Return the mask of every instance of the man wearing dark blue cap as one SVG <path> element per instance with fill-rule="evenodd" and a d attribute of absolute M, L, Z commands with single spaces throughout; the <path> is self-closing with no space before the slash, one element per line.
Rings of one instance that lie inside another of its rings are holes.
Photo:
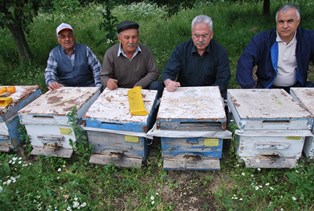
<path fill-rule="evenodd" d="M 101 74 L 101 82 L 103 86 L 113 90 L 119 87 L 124 88 L 131 88 L 135 86 L 140 86 L 144 89 L 153 89 L 162 92 L 163 88 L 162 84 L 157 81 L 159 77 L 159 72 L 155 64 L 151 50 L 144 45 L 138 43 L 139 39 L 139 27 L 138 23 L 130 21 L 125 21 L 117 24 L 118 39 L 119 43 L 113 46 L 107 50 L 104 56 Z"/>

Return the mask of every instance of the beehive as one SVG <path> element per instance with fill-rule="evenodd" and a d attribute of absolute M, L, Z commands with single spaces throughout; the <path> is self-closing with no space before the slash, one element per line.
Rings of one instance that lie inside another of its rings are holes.
<path fill-rule="evenodd" d="M 41 155 L 63 157 L 68 158 L 72 156 L 73 150 L 69 140 L 76 141 L 76 136 L 69 122 L 68 114 L 76 108 L 77 112 L 76 117 L 78 122 L 80 121 L 83 115 L 100 94 L 100 88 L 96 87 L 62 87 L 55 90 L 50 90 L 22 109 L 19 113 L 21 123 L 25 125 L 27 132 L 31 139 L 31 144 L 33 148 L 31 153 L 35 155 Z"/>
<path fill-rule="evenodd" d="M 128 88 L 119 88 L 114 90 L 105 89 L 99 97 L 84 116 L 86 127 L 83 128 L 87 131 L 89 142 L 94 146 L 94 152 L 90 159 L 90 163 L 101 164 L 105 164 L 112 163 L 117 166 L 126 167 L 141 167 L 147 156 L 148 144 L 150 141 L 146 133 L 152 126 L 155 120 L 154 114 L 156 110 L 157 96 L 157 91 L 153 90 L 148 90 L 142 89 L 141 92 L 145 108 L 149 115 L 142 116 L 132 115 L 130 111 L 130 105 L 128 99 Z"/>
<path fill-rule="evenodd" d="M 227 139 L 231 138 L 231 133 L 226 130 L 227 120 L 224 108 L 223 99 L 220 94 L 219 88 L 215 86 L 209 87 L 180 87 L 174 92 L 169 92 L 165 89 L 162 97 L 156 120 L 156 127 L 148 134 L 161 137 L 161 141 L 163 164 L 163 168 L 167 170 L 211 170 L 220 169 L 220 161 L 222 154 L 223 139 Z"/>
<path fill-rule="evenodd" d="M 236 132 L 238 146 L 237 153 L 243 161 L 244 160 L 247 167 L 258 168 L 289 168 L 294 167 L 301 156 L 305 138 L 311 135 L 309 129 L 310 113 L 303 108 L 286 92 L 282 89 L 229 89 L 227 93 L 227 100 L 228 106 L 234 120 L 239 128 Z"/>
<path fill-rule="evenodd" d="M 18 130 L 19 128 L 19 124 L 18 111 L 41 95 L 41 91 L 37 85 L 31 85 L 27 86 L 16 86 L 16 92 L 9 95 L 12 99 L 10 103 L 4 106 L 0 106 L 0 151 L 7 152 L 11 150 L 16 150 L 20 143 L 20 135 Z"/>
<path fill-rule="evenodd" d="M 302 106 L 309 111 L 312 115 L 312 125 L 311 129 L 313 136 L 311 137 L 306 137 L 303 150 L 304 153 L 307 157 L 314 158 L 314 137 L 313 139 L 314 133 L 314 88 L 291 88 L 290 91 L 290 93 L 294 99 L 298 101 L 301 105 Z"/>

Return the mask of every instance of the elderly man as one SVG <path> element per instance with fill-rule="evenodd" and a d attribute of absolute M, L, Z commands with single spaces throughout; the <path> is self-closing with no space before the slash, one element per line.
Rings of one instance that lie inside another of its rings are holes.
<path fill-rule="evenodd" d="M 211 18 L 205 15 L 201 15 L 194 18 L 192 22 L 192 39 L 189 40 L 177 46 L 172 53 L 164 71 L 162 75 L 162 79 L 168 91 L 175 91 L 180 86 L 219 86 L 221 94 L 225 99 L 228 84 L 230 79 L 230 67 L 225 49 L 214 40 L 212 39 L 214 34 L 213 29 L 213 22 Z"/>
<path fill-rule="evenodd" d="M 159 72 L 155 64 L 151 50 L 144 45 L 139 43 L 139 27 L 138 23 L 130 21 L 125 21 L 117 24 L 118 39 L 119 43 L 114 45 L 105 52 L 101 74 L 101 81 L 104 87 L 113 90 L 119 87 L 124 88 L 131 88 L 135 86 L 140 86 L 145 89 L 151 89 L 158 90 L 160 95 L 163 88 L 162 84 L 158 82 Z"/>
<path fill-rule="evenodd" d="M 66 23 L 62 23 L 57 27 L 56 32 L 57 38 L 60 45 L 52 49 L 49 55 L 47 66 L 45 70 L 45 79 L 48 89 L 56 89 L 62 86 L 71 86 L 75 87 L 82 86 L 82 87 L 89 86 L 96 86 L 101 87 L 100 77 L 101 65 L 97 58 L 89 47 L 85 45 L 81 44 L 75 42 L 74 30 L 73 30 L 72 26 Z"/>
<path fill-rule="evenodd" d="M 237 74 L 236 76 L 238 84 L 243 88 L 283 88 L 289 92 L 291 87 L 298 87 L 313 86 L 313 83 L 307 81 L 308 73 L 308 69 L 310 61 L 314 62 L 314 31 L 306 30 L 299 28 L 300 20 L 301 19 L 299 10 L 295 5 L 287 4 L 278 9 L 276 16 L 276 29 L 269 30 L 255 35 L 250 42 L 239 59 L 237 67 Z M 256 76 L 255 78 L 253 68 L 257 66 Z"/>

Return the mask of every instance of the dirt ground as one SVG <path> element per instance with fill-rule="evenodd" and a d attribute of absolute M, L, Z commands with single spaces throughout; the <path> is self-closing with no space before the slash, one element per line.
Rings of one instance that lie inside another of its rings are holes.
<path fill-rule="evenodd" d="M 220 170 L 207 171 L 177 170 L 168 170 L 165 179 L 165 185 L 161 193 L 164 204 L 173 204 L 175 210 L 203 211 L 204 210 L 218 210 L 217 206 L 215 201 L 214 194 L 220 184 L 227 181 L 224 175 Z M 155 139 L 152 148 L 151 146 L 150 158 L 159 157 L 155 155 L 160 152 L 160 141 Z M 229 146 L 226 143 L 223 151 L 226 151 Z"/>

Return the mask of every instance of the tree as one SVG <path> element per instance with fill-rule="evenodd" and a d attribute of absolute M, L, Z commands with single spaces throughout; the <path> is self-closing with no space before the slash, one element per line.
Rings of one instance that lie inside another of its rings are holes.
<path fill-rule="evenodd" d="M 263 3 L 263 15 L 266 16 L 270 16 L 270 0 L 264 0 Z"/>
<path fill-rule="evenodd" d="M 32 58 L 32 54 L 26 40 L 25 31 L 26 26 L 31 22 L 33 17 L 37 15 L 39 9 L 42 5 L 46 4 L 46 1 L 36 0 L 0 0 L 0 26 L 8 28 L 13 38 L 16 45 L 19 57 L 21 63 L 30 63 Z"/>

